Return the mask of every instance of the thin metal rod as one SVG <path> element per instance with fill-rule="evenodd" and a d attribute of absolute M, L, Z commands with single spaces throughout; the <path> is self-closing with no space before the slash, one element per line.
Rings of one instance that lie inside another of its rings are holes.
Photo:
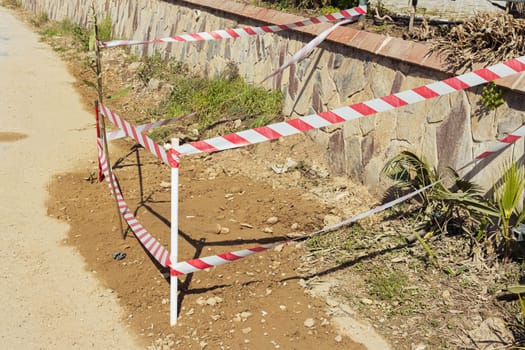
<path fill-rule="evenodd" d="M 170 260 L 173 262 L 178 262 L 178 219 L 179 183 L 179 167 L 172 167 L 171 170 L 171 246 L 170 244 L 171 255 Z M 170 326 L 176 326 L 178 315 L 178 277 L 171 275 L 170 280 Z M 179 146 L 179 139 L 175 138 L 171 140 L 172 147 Z"/>
<path fill-rule="evenodd" d="M 119 222 L 120 230 L 122 239 L 126 238 L 119 206 L 116 192 L 113 181 L 112 182 L 113 176 L 107 140 L 106 129 L 104 117 L 99 120 L 100 124 L 100 133 L 103 143 L 104 150 L 106 157 L 108 165 L 108 169 L 110 180 L 111 190 L 114 196 Z M 95 34 L 96 42 L 95 40 L 96 63 L 97 84 L 98 100 L 95 104 L 98 113 L 99 108 L 98 104 L 103 102 L 102 74 L 101 69 L 101 61 L 100 48 L 98 44 L 98 25 L 97 16 L 94 3 L 92 3 L 92 9 L 94 22 Z"/>

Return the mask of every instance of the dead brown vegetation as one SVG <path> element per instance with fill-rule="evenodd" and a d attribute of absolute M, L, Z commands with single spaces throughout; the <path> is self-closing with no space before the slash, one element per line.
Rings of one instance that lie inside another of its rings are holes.
<path fill-rule="evenodd" d="M 481 13 L 476 16 L 470 18 L 463 23 L 452 28 L 447 35 L 436 38 L 432 51 L 440 53 L 444 57 L 450 68 L 456 71 L 463 68 L 469 69 L 475 64 L 482 64 L 486 66 L 517 57 L 525 54 L 525 20 L 516 18 L 511 15 L 505 14 L 499 14 Z"/>

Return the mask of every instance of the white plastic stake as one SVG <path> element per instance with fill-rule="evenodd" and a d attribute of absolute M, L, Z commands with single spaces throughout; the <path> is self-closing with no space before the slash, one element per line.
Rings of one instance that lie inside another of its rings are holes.
<path fill-rule="evenodd" d="M 170 247 L 171 255 L 170 260 L 173 262 L 178 262 L 178 201 L 179 193 L 178 189 L 179 177 L 179 167 L 172 167 L 171 170 L 171 243 Z M 178 306 L 178 277 L 170 276 L 170 322 L 171 326 L 175 326 L 177 322 Z M 179 146 L 179 139 L 175 138 L 171 140 L 172 147 Z"/>

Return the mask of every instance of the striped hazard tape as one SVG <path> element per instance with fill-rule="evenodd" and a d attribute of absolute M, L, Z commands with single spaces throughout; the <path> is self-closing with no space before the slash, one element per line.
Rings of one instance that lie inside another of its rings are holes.
<path fill-rule="evenodd" d="M 486 151 L 479 155 L 471 161 L 457 170 L 460 171 L 478 161 L 488 157 L 494 154 L 498 153 L 525 136 L 525 123 L 523 125 L 506 136 L 493 145 Z"/>
<path fill-rule="evenodd" d="M 182 116 L 177 117 L 158 121 L 137 126 L 135 126 L 136 130 L 141 133 L 145 133 L 153 129 L 173 123 L 179 120 L 187 117 L 191 117 L 197 114 L 197 112 L 193 112 Z M 127 136 L 123 130 L 120 129 L 115 131 L 109 132 L 107 134 L 107 140 L 110 141 L 116 140 Z"/>
<path fill-rule="evenodd" d="M 261 84 L 270 78 L 283 71 L 292 64 L 296 63 L 305 57 L 325 40 L 327 36 L 333 32 L 337 28 L 342 25 L 348 24 L 356 21 L 359 17 L 354 17 L 342 21 L 336 24 L 324 31 L 316 37 L 305 46 L 292 56 L 292 58 L 281 66 L 275 71 L 263 79 L 260 83 Z"/>
<path fill-rule="evenodd" d="M 277 242 L 279 243 L 274 243 L 237 251 L 200 258 L 171 264 L 171 276 L 179 276 L 192 273 L 216 266 L 218 266 L 235 261 L 248 256 L 273 248 L 287 242 Z"/>
<path fill-rule="evenodd" d="M 112 171 L 112 178 L 113 188 L 115 188 L 119 209 L 121 213 L 136 237 L 144 247 L 163 267 L 167 267 L 170 263 L 169 254 L 168 250 L 145 229 L 135 217 L 129 208 L 123 197 L 115 175 Z M 107 159 L 103 151 L 101 138 L 97 138 L 98 154 L 98 158 L 102 168 L 103 173 L 110 189 L 111 192 L 112 188 L 110 179 Z"/>
<path fill-rule="evenodd" d="M 171 265 L 171 276 L 179 276 L 188 274 L 229 263 L 256 253 L 262 252 L 280 245 L 295 241 L 302 240 L 317 235 L 329 232 L 358 221 L 367 217 L 378 213 L 392 207 L 417 195 L 438 183 L 438 181 L 432 184 L 392 201 L 363 213 L 359 214 L 339 223 L 331 226 L 326 227 L 307 236 L 292 239 L 255 247 L 243 250 L 195 259 L 176 263 Z"/>
<path fill-rule="evenodd" d="M 177 35 L 160 39 L 146 40 L 118 40 L 99 42 L 100 47 L 107 48 L 120 46 L 143 45 L 154 43 L 190 42 L 229 39 L 249 36 L 260 35 L 282 31 L 310 25 L 357 17 L 367 13 L 367 6 L 360 6 L 354 8 L 341 11 L 326 15 L 315 17 L 292 23 L 286 24 L 255 27 L 248 27 L 233 29 L 228 29 L 188 34 Z"/>
<path fill-rule="evenodd" d="M 206 152 L 213 152 L 231 149 L 276 139 L 282 137 L 302 133 L 327 126 L 345 122 L 378 113 L 392 110 L 483 84 L 493 80 L 513 75 L 525 71 L 525 55 L 505 62 L 454 77 L 383 97 L 323 112 L 239 132 L 216 137 L 205 140 L 187 143 L 174 148 L 178 156 L 182 156 Z"/>
<path fill-rule="evenodd" d="M 292 239 L 271 244 L 254 247 L 244 250 L 216 255 L 207 257 L 180 262 L 171 265 L 171 272 L 172 276 L 178 276 L 204 270 L 215 266 L 219 266 L 227 263 L 232 262 L 250 255 L 270 249 L 279 245 L 291 242 L 330 232 L 386 210 L 408 200 L 433 187 L 442 181 L 440 180 L 419 189 L 382 205 L 376 207 L 333 225 L 325 227 L 307 236 Z M 498 153 L 520 139 L 525 136 L 525 124 L 514 131 L 506 137 L 496 143 L 486 151 L 476 157 L 475 160 L 479 160 Z M 460 168 L 463 169 L 473 163 L 471 161 Z"/>
<path fill-rule="evenodd" d="M 139 143 L 146 149 L 170 167 L 179 167 L 179 160 L 174 150 L 171 149 L 167 151 L 133 125 L 125 120 L 121 117 L 102 104 L 99 103 L 100 113 L 107 117 L 110 121 L 127 135 Z"/>
<path fill-rule="evenodd" d="M 324 234 L 359 221 L 372 215 L 379 213 L 416 196 L 441 182 L 442 181 L 438 181 L 431 184 L 384 204 L 376 207 L 335 224 L 301 237 L 246 249 L 180 262 L 174 263 L 164 260 L 165 263 L 170 266 L 171 276 L 175 277 L 200 271 L 217 266 L 223 265 L 275 247 L 279 245 L 308 238 L 315 235 Z M 481 159 L 497 153 L 518 140 L 525 135 L 525 125 L 511 133 L 514 137 L 509 138 L 505 141 L 501 140 L 487 151 L 477 156 L 475 159 Z M 105 164 L 104 171 L 107 180 L 107 163 L 104 158 L 100 163 Z M 103 155 L 100 140 L 99 142 L 99 159 Z M 131 220 L 126 219 L 130 224 L 130 220 L 134 225 L 141 225 L 135 220 Z M 162 255 L 167 257 L 170 255 L 162 253 Z M 461 167 L 466 168 L 470 163 Z M 166 265 L 159 261 L 163 267 Z M 118 185 L 114 186 L 119 191 Z M 120 191 L 119 198 L 121 198 Z"/>

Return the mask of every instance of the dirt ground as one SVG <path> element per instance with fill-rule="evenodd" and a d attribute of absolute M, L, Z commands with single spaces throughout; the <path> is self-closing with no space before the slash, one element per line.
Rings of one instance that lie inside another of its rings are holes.
<path fill-rule="evenodd" d="M 115 206 L 105 184 L 92 183 L 95 166 L 95 146 L 93 142 L 92 169 L 58 175 L 50 186 L 49 215 L 68 221 L 72 229 L 67 244 L 75 246 L 86 260 L 89 270 L 94 271 L 125 308 L 127 317 L 123 320 L 141 335 L 145 343 L 153 348 L 179 348 L 314 349 L 325 346 L 335 349 L 357 349 L 366 348 L 351 340 L 351 333 L 332 322 L 326 302 L 307 293 L 297 268 L 301 263 L 302 243 L 293 243 L 223 266 L 180 278 L 180 317 L 176 328 L 169 327 L 169 282 L 151 261 L 132 234 L 128 233 L 125 241 L 120 238 Z M 353 184 L 349 179 L 329 177 L 322 152 L 309 136 L 300 136 L 239 150 L 184 159 L 180 168 L 179 261 L 227 252 L 310 233 L 324 226 L 323 220 L 327 214 L 349 215 L 375 202 L 362 186 Z M 114 143 L 110 151 L 126 199 L 143 225 L 169 248 L 170 171 L 142 149 L 131 151 L 133 143 L 128 140 Z M 121 89 L 124 83 L 137 84 L 127 66 L 124 51 L 104 52 L 104 76 L 108 95 Z M 146 89 L 133 85 L 132 94 L 109 104 L 111 108 L 132 119 L 145 118 L 141 113 L 160 99 Z M 386 344 L 370 327 L 353 319 L 347 311 L 341 310 L 343 325 L 361 330 L 360 341 L 373 348 L 375 344 Z M 89 70 L 81 65 L 71 64 L 71 70 L 78 80 L 77 87 L 88 109 L 94 98 L 94 91 L 81 82 L 93 79 Z M 271 166 L 285 163 L 288 158 L 309 163 L 308 168 L 277 175 Z M 125 252 L 127 257 L 119 262 L 111 257 L 115 252 Z M 217 226 L 229 229 L 229 234 L 217 234 Z M 278 223 L 268 224 L 269 217 L 278 217 Z"/>
<path fill-rule="evenodd" d="M 106 185 L 96 183 L 95 129 L 89 166 L 55 176 L 50 184 L 49 215 L 67 222 L 72 227 L 66 245 L 75 247 L 86 261 L 87 269 L 99 277 L 109 295 L 118 299 L 125 311 L 124 324 L 137 332 L 143 344 L 151 349 L 314 349 L 319 348 L 342 349 L 496 349 L 513 341 L 501 319 L 510 320 L 504 309 L 512 309 L 512 304 L 504 305 L 495 298 L 518 271 L 501 267 L 497 262 L 473 254 L 468 244 L 454 237 L 432 242 L 447 273 L 429 264 L 422 246 L 406 244 L 405 236 L 412 233 L 412 223 L 393 212 L 366 220 L 355 229 L 330 235 L 330 246 L 320 241 L 295 242 L 225 265 L 180 278 L 180 314 L 177 326 L 169 327 L 169 283 L 129 231 L 124 241 L 120 236 L 115 206 Z M 330 176 L 323 152 L 307 134 L 293 137 L 236 150 L 182 159 L 180 171 L 179 230 L 179 261 L 223 253 L 311 233 L 335 219 L 343 219 L 373 207 L 380 201 L 349 178 Z M 120 140 L 111 145 L 110 154 L 126 200 L 142 224 L 169 249 L 170 171 L 152 156 L 129 141 Z M 130 94 L 108 102 L 108 106 L 132 122 L 148 120 L 147 111 L 161 101 L 166 89 L 151 89 L 138 82 L 135 75 L 136 67 L 124 50 L 103 51 L 105 96 L 109 96 L 130 86 Z M 63 51 L 88 111 L 97 94 L 82 81 L 93 81 L 93 74 L 81 63 L 85 58 Z M 286 163 L 288 158 L 302 165 L 278 175 L 272 168 Z M 113 260 L 113 253 L 126 253 L 124 260 Z M 390 295 L 390 283 L 402 285 Z M 274 216 L 278 222 L 267 223 Z"/>
<path fill-rule="evenodd" d="M 87 174 L 83 172 L 58 176 L 51 186 L 50 213 L 59 218 L 69 220 L 72 228 L 68 244 L 75 245 L 86 259 L 88 264 L 117 296 L 129 314 L 125 321 L 147 338 L 160 339 L 166 344 L 175 344 L 179 348 L 202 348 L 206 343 L 211 348 L 237 349 L 266 349 L 279 346 L 284 349 L 316 349 L 323 345 L 335 349 L 361 349 L 335 328 L 326 312 L 326 302 L 308 296 L 300 284 L 301 277 L 296 270 L 300 263 L 301 243 L 291 243 L 246 259 L 181 278 L 180 287 L 180 320 L 175 328 L 169 326 L 169 285 L 132 235 L 122 241 L 116 221 L 114 204 L 105 184 L 97 184 L 84 180 Z M 266 183 L 254 180 L 241 174 L 229 174 L 225 171 L 215 171 L 218 161 L 213 155 L 183 162 L 180 173 L 179 259 L 184 260 L 237 250 L 266 243 L 286 240 L 289 233 L 309 232 L 322 226 L 323 216 L 328 210 L 326 205 L 306 198 L 300 189 L 275 189 Z M 136 152 L 125 157 L 116 170 L 127 201 L 136 210 L 138 219 L 165 245 L 169 241 L 170 189 L 165 187 L 169 180 L 169 168 L 158 164 L 150 155 L 138 150 L 141 168 L 138 174 Z M 258 166 L 250 163 L 252 151 L 239 158 L 240 151 L 233 151 L 228 157 L 253 170 Z M 114 156 L 125 155 L 127 148 L 120 145 L 111 150 Z M 124 260 L 116 261 L 111 257 L 116 251 L 128 254 Z M 228 234 L 217 234 L 217 225 L 230 230 Z M 272 216 L 280 220 L 272 225 L 265 222 Z M 307 319 L 313 319 L 314 325 L 310 327 L 304 326 Z M 298 139 L 296 145 L 305 146 L 305 139 Z M 74 198 L 63 198 L 63 194 L 75 193 Z M 263 232 L 270 227 L 273 233 Z"/>

